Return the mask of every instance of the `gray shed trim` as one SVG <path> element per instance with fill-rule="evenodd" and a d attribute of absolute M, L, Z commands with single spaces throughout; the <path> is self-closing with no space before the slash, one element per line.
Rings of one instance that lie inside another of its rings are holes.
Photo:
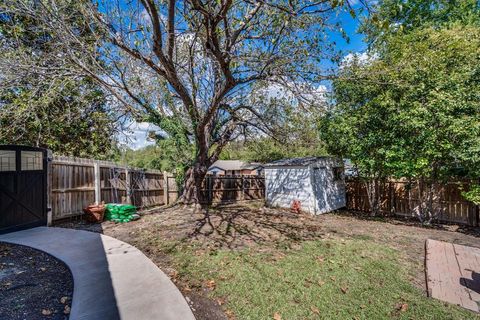
<path fill-rule="evenodd" d="M 316 167 L 334 163 L 340 165 L 338 166 L 343 166 L 343 162 L 339 159 L 334 157 L 324 156 L 322 157 L 308 157 L 298 158 L 284 159 L 275 161 L 265 164 L 265 168 L 280 167 L 300 167 L 298 168 L 310 166 L 312 165 Z"/>

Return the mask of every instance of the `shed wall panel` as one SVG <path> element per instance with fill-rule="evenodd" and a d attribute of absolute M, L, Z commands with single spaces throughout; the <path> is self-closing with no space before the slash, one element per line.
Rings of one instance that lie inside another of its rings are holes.
<path fill-rule="evenodd" d="M 333 172 L 334 165 L 320 168 L 313 168 L 312 181 L 313 191 L 315 195 L 316 203 L 316 213 L 319 214 L 326 213 L 346 206 L 345 185 L 343 178 L 340 180 L 335 180 Z"/>
<path fill-rule="evenodd" d="M 288 208 L 290 208 L 294 200 L 300 200 L 302 210 L 312 213 L 315 213 L 315 207 L 310 175 L 310 169 L 307 167 L 297 167 L 293 168 L 289 167 L 283 168 L 272 168 L 265 171 L 266 195 L 266 199 L 267 205 Z"/>

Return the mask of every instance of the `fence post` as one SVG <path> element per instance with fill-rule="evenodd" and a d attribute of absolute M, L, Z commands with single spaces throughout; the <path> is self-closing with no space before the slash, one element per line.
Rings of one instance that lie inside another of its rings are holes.
<path fill-rule="evenodd" d="M 242 174 L 241 179 L 241 200 L 245 200 L 245 190 L 244 181 L 244 177 Z"/>
<path fill-rule="evenodd" d="M 130 180 L 131 176 L 128 167 L 125 167 L 126 191 L 126 202 L 129 204 L 131 204 L 131 182 Z"/>
<path fill-rule="evenodd" d="M 94 178 L 95 198 L 95 204 L 99 205 L 101 202 L 101 181 L 100 166 L 99 161 L 95 161 L 94 164 Z"/>
<path fill-rule="evenodd" d="M 480 226 L 480 204 L 475 206 L 475 225 L 476 227 Z M 480 186 L 480 180 L 479 178 L 478 183 Z M 474 183 L 472 182 L 474 181 L 470 182 L 470 184 Z"/>
<path fill-rule="evenodd" d="M 52 197 L 52 193 L 53 173 L 52 171 L 53 167 L 52 163 L 53 159 L 53 155 L 51 150 L 47 150 L 47 226 L 51 226 L 52 224 L 53 218 Z"/>
<path fill-rule="evenodd" d="M 164 192 L 164 199 L 165 205 L 169 205 L 169 187 L 168 178 L 168 174 L 165 170 L 163 173 Z"/>
<path fill-rule="evenodd" d="M 480 205 L 475 205 L 474 209 L 475 213 L 475 225 L 473 226 L 478 227 L 480 224 Z"/>
<path fill-rule="evenodd" d="M 207 175 L 205 178 L 206 179 L 205 184 L 207 191 L 206 199 L 209 205 L 210 204 L 213 202 L 213 187 L 215 182 L 214 182 L 213 178 L 214 176 Z"/>
<path fill-rule="evenodd" d="M 393 182 L 391 181 L 389 181 L 389 197 L 390 199 L 389 204 L 390 208 L 389 213 L 393 215 L 395 212 L 395 195 L 393 186 Z"/>

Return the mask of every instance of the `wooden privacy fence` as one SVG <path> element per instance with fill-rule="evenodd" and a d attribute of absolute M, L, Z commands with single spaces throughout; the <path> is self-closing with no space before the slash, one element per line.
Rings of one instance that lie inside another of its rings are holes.
<path fill-rule="evenodd" d="M 63 156 L 54 156 L 49 165 L 49 205 L 52 210 L 52 219 L 56 220 L 82 214 L 85 207 L 93 203 L 130 203 L 138 207 L 146 207 L 173 203 L 177 198 L 178 193 L 174 176 L 155 170 L 145 170 L 126 167 L 112 162 Z"/>
<path fill-rule="evenodd" d="M 472 203 L 464 199 L 461 194 L 462 190 L 467 190 L 470 184 L 469 180 L 459 182 L 450 182 L 436 185 L 434 191 L 436 198 L 435 202 L 439 209 L 438 221 L 449 222 L 478 226 L 480 221 L 479 216 L 479 208 Z M 414 209 L 420 202 L 420 192 L 419 187 L 415 184 L 410 187 L 410 201 L 409 198 L 409 185 L 407 181 L 386 181 L 380 184 L 380 192 L 381 206 L 380 210 L 384 213 L 389 213 L 409 217 L 414 217 Z M 367 193 L 365 185 L 360 179 L 351 179 L 346 181 L 347 201 L 347 209 L 368 212 L 370 211 L 370 207 Z"/>
<path fill-rule="evenodd" d="M 202 189 L 201 202 L 205 204 L 249 200 L 264 199 L 265 195 L 265 181 L 264 177 L 258 176 L 217 176 L 207 175 L 202 185 Z"/>

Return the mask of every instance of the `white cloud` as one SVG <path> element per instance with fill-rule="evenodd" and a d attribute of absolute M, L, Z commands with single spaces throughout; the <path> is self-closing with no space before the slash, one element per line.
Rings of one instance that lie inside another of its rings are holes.
<path fill-rule="evenodd" d="M 288 80 L 284 83 L 271 83 L 260 91 L 262 99 L 269 100 L 274 99 L 287 100 L 292 102 L 302 100 L 302 102 L 315 103 L 315 104 L 322 103 L 326 102 L 326 98 L 328 91 L 327 87 L 323 85 L 316 85 L 305 83 L 298 83 Z"/>
<path fill-rule="evenodd" d="M 122 132 L 119 138 L 121 144 L 126 146 L 132 149 L 137 150 L 147 146 L 155 144 L 155 140 L 148 138 L 149 132 L 154 131 L 156 132 L 161 131 L 158 127 L 152 124 L 145 122 L 139 122 L 133 121 L 128 124 Z"/>
<path fill-rule="evenodd" d="M 342 60 L 340 64 L 341 67 L 344 66 L 350 65 L 354 63 L 361 65 L 365 65 L 370 63 L 377 59 L 378 57 L 379 56 L 375 53 L 369 52 L 358 52 L 354 53 L 350 53 L 345 56 Z"/>

